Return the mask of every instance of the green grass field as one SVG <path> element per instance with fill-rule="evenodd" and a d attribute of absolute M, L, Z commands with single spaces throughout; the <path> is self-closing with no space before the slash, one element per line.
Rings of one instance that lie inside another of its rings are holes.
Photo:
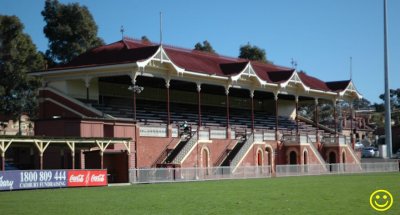
<path fill-rule="evenodd" d="M 382 174 L 346 175 L 334 176 L 315 176 L 291 177 L 264 179 L 234 180 L 181 183 L 152 184 L 112 187 L 59 189 L 0 192 L 0 213 L 5 215 L 16 214 L 121 214 L 251 214 L 331 214 L 339 215 L 350 214 L 400 214 L 400 173 L 384 173 Z M 372 209 L 369 203 L 370 194 L 377 189 L 385 189 L 392 193 L 394 201 L 393 206 L 387 212 L 377 212 Z"/>

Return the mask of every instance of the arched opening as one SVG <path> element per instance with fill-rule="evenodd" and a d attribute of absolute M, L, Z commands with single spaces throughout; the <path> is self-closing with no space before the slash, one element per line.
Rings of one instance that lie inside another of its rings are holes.
<path fill-rule="evenodd" d="M 272 148 L 268 147 L 266 147 L 266 153 L 267 151 L 266 155 L 266 159 L 267 165 L 271 166 L 272 169 L 273 161 L 273 153 Z"/>
<path fill-rule="evenodd" d="M 334 152 L 330 152 L 328 158 L 328 162 L 330 165 L 330 169 L 331 173 L 334 169 L 338 169 L 336 167 L 336 165 L 334 165 L 336 162 L 336 153 Z"/>
<path fill-rule="evenodd" d="M 259 166 L 263 166 L 263 158 L 262 151 L 260 150 L 258 150 L 257 155 L 257 165 Z"/>
<path fill-rule="evenodd" d="M 289 163 L 292 165 L 296 165 L 297 163 L 297 153 L 295 151 L 291 151 L 289 155 L 289 159 L 290 159 Z"/>
<path fill-rule="evenodd" d="M 330 152 L 329 155 L 329 161 L 327 161 L 331 164 L 337 163 L 336 162 L 336 153 L 334 152 Z"/>

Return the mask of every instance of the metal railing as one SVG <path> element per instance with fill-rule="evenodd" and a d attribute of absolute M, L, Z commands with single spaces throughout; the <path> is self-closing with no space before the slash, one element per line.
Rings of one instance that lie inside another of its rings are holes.
<path fill-rule="evenodd" d="M 381 163 L 372 163 L 350 164 L 345 164 L 341 163 L 335 164 L 327 164 L 321 165 L 317 164 L 303 165 L 276 165 L 276 177 L 291 176 L 316 175 L 339 174 L 367 173 L 376 172 L 399 172 L 399 162 L 383 162 Z"/>
<path fill-rule="evenodd" d="M 250 134 L 245 142 L 231 162 L 230 165 L 232 167 L 234 172 L 236 168 L 249 150 L 252 145 L 254 141 L 254 133 Z"/>
<path fill-rule="evenodd" d="M 232 167 L 221 167 L 199 168 L 163 168 L 141 169 L 131 169 L 129 173 L 130 173 L 130 183 L 151 183 L 174 182 L 199 181 L 211 180 L 234 179 L 262 178 L 267 178 L 271 177 L 271 166 L 250 166 L 248 167 L 237 167 L 234 173 Z"/>
<path fill-rule="evenodd" d="M 238 166 L 234 172 L 232 167 L 221 167 L 199 168 L 162 168 L 140 169 L 130 169 L 129 172 L 130 183 L 134 184 L 143 183 L 181 182 L 192 181 L 218 180 L 229 179 L 267 178 L 272 177 L 272 171 L 271 166 Z M 275 177 L 299 176 L 314 175 L 348 174 L 364 173 L 395 172 L 399 171 L 399 162 L 383 162 L 381 163 L 342 164 L 328 164 L 322 165 L 318 164 L 302 165 L 276 165 Z"/>
<path fill-rule="evenodd" d="M 197 138 L 197 132 L 192 132 L 192 136 L 191 137 L 182 149 L 175 158 L 172 163 L 178 164 L 182 163 L 183 159 L 185 158 L 194 147 L 196 144 L 198 139 Z"/>

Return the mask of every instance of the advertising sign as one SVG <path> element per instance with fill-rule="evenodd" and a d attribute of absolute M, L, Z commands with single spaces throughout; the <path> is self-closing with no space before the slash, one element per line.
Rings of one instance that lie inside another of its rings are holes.
<path fill-rule="evenodd" d="M 50 188 L 58 188 L 67 186 L 67 175 L 66 170 L 25 170 L 23 171 L 6 171 L 0 172 L 0 190 L 12 190 L 27 189 Z"/>
<path fill-rule="evenodd" d="M 70 170 L 69 169 L 68 174 L 67 186 L 70 187 L 92 186 L 105 186 L 108 184 L 107 179 L 107 171 L 105 170 Z"/>

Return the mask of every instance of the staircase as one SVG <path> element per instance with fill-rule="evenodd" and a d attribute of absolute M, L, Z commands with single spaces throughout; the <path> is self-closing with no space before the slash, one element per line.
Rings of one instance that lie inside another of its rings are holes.
<path fill-rule="evenodd" d="M 326 163 L 317 149 L 314 144 L 310 139 L 311 138 L 307 138 L 308 141 L 307 141 L 309 144 L 311 149 L 317 158 L 318 160 L 321 164 L 321 165 L 325 166 Z"/>
<path fill-rule="evenodd" d="M 191 138 L 187 140 L 181 141 L 177 146 L 171 153 L 167 158 L 165 161 L 165 163 L 181 164 L 184 160 L 190 153 L 193 150 L 197 143 L 197 132 L 192 132 L 191 134 Z"/>
<path fill-rule="evenodd" d="M 244 140 L 239 140 L 234 147 L 230 150 L 225 150 L 228 151 L 227 157 L 226 155 L 225 158 L 221 164 L 221 166 L 229 166 L 231 162 L 238 153 L 240 149 L 241 149 L 244 144 L 246 140 L 247 139 L 242 139 Z"/>
<path fill-rule="evenodd" d="M 299 115 L 298 116 L 299 121 L 301 121 L 311 125 L 315 127 L 317 126 L 317 125 L 314 121 Z M 328 133 L 334 134 L 335 132 L 335 130 L 321 124 L 318 124 L 318 130 L 319 129 L 320 129 Z"/>
<path fill-rule="evenodd" d="M 252 144 L 253 146 L 254 138 L 254 133 L 251 133 L 244 142 L 239 145 L 239 142 L 235 148 L 239 147 L 236 150 L 238 150 L 233 157 L 233 158 L 230 163 L 230 164 L 231 169 L 233 166 L 232 172 L 234 172 L 240 163 L 251 148 Z M 233 153 L 235 150 L 235 149 L 232 151 Z M 228 158 L 230 157 L 229 155 Z"/>
<path fill-rule="evenodd" d="M 360 164 L 361 163 L 359 159 L 355 153 L 355 152 L 351 146 L 352 145 L 347 144 L 346 145 L 348 149 L 348 150 L 352 156 L 353 158 L 356 162 L 356 164 Z"/>

